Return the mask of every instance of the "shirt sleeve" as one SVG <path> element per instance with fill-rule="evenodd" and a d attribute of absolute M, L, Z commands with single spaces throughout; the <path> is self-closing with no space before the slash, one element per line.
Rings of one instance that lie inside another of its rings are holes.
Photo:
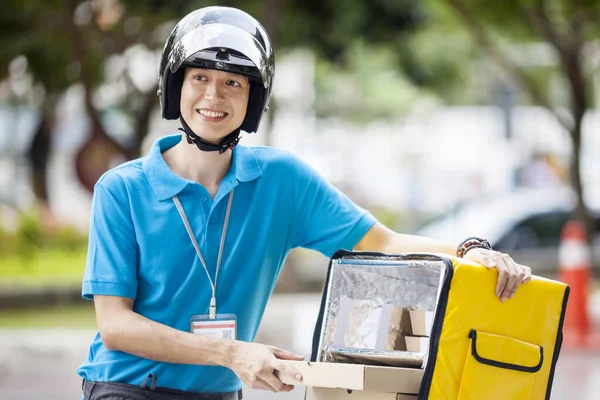
<path fill-rule="evenodd" d="M 135 299 L 137 290 L 137 268 L 138 252 L 133 223 L 128 199 L 119 197 L 105 185 L 100 182 L 96 184 L 93 197 L 88 249 L 82 292 L 83 298 L 92 299 L 94 295 L 108 295 L 125 297 Z"/>
<path fill-rule="evenodd" d="M 331 257 L 335 251 L 342 249 L 351 250 L 377 221 L 370 213 L 354 204 L 349 198 L 331 184 L 320 174 L 301 160 L 295 159 L 296 176 L 292 200 L 295 213 L 292 224 L 292 247 L 303 247 L 319 251 L 327 257 Z"/>

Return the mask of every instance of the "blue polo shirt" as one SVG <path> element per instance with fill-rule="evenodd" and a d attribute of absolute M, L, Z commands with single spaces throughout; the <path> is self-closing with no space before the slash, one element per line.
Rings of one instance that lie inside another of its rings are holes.
<path fill-rule="evenodd" d="M 253 341 L 267 303 L 287 255 L 294 247 L 307 247 L 330 257 L 337 249 L 352 249 L 376 221 L 369 213 L 358 207 L 310 167 L 289 152 L 266 147 L 247 147 L 239 145 L 233 149 L 232 166 L 222 181 L 214 200 L 202 185 L 179 177 L 170 170 L 160 154 L 181 140 L 180 134 L 161 138 L 155 143 L 146 157 L 125 163 L 104 174 L 96 184 L 93 199 L 88 254 L 82 293 L 85 298 L 92 299 L 94 294 L 120 296 L 134 299 L 134 311 L 150 319 L 188 333 L 191 315 L 207 313 L 211 294 L 210 284 L 172 199 L 178 195 L 194 232 L 213 281 L 228 195 L 235 188 L 230 218 L 216 290 L 217 312 L 237 314 L 238 340 Z M 150 372 L 158 376 L 158 386 L 196 392 L 229 392 L 241 389 L 241 382 L 232 371 L 224 367 L 162 363 L 105 348 L 98 333 L 92 343 L 86 360 L 77 371 L 88 381 L 111 381 L 139 385 Z"/>

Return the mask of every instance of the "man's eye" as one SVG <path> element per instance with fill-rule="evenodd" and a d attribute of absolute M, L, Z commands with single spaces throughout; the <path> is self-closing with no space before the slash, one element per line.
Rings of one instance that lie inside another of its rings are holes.
<path fill-rule="evenodd" d="M 207 80 L 206 76 L 202 75 L 195 75 L 193 78 L 193 79 L 201 81 L 206 80 Z"/>
<path fill-rule="evenodd" d="M 240 87 L 241 86 L 239 82 L 233 80 L 229 80 L 227 83 L 228 85 L 236 87 Z"/>

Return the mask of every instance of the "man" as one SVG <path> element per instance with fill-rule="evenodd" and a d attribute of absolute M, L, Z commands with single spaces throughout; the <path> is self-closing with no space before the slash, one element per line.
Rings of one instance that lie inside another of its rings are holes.
<path fill-rule="evenodd" d="M 308 247 L 329 256 L 340 248 L 390 253 L 429 252 L 456 254 L 456 246 L 418 237 L 393 233 L 353 203 L 308 166 L 290 153 L 270 148 L 237 146 L 240 131 L 255 132 L 267 107 L 273 82 L 274 60 L 268 36 L 260 24 L 244 12 L 227 7 L 208 7 L 190 13 L 177 24 L 167 41 L 160 66 L 159 93 L 163 118 L 180 120 L 185 134 L 159 138 L 147 156 L 124 164 L 106 173 L 95 186 L 86 272 L 83 284 L 83 296 L 94 300 L 99 331 L 92 344 L 86 362 L 77 370 L 84 379 L 85 399 L 115 399 L 134 398 L 237 399 L 243 380 L 249 387 L 277 392 L 292 390 L 277 378 L 278 372 L 301 376 L 280 361 L 304 358 L 284 350 L 252 342 L 286 256 L 293 247 Z M 486 242 L 472 237 L 459 246 L 460 255 L 499 270 L 497 294 L 502 301 L 512 296 L 520 283 L 530 279 L 530 269 L 514 263 L 510 257 L 490 250 Z"/>

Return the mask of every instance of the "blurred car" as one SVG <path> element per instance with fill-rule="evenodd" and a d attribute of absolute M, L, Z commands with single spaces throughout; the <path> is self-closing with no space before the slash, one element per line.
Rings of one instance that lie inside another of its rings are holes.
<path fill-rule="evenodd" d="M 547 189 L 525 189 L 504 195 L 485 198 L 465 203 L 451 213 L 437 219 L 418 230 L 416 234 L 456 244 L 468 236 L 478 236 L 488 239 L 495 250 L 510 254 L 518 263 L 530 266 L 534 274 L 548 276 L 555 276 L 558 269 L 558 250 L 562 229 L 565 223 L 572 218 L 571 213 L 575 206 L 576 201 L 573 191 L 565 188 L 551 188 Z M 595 220 L 594 245 L 592 251 L 593 265 L 595 274 L 600 273 L 600 197 L 593 193 L 586 193 L 586 202 Z"/>

